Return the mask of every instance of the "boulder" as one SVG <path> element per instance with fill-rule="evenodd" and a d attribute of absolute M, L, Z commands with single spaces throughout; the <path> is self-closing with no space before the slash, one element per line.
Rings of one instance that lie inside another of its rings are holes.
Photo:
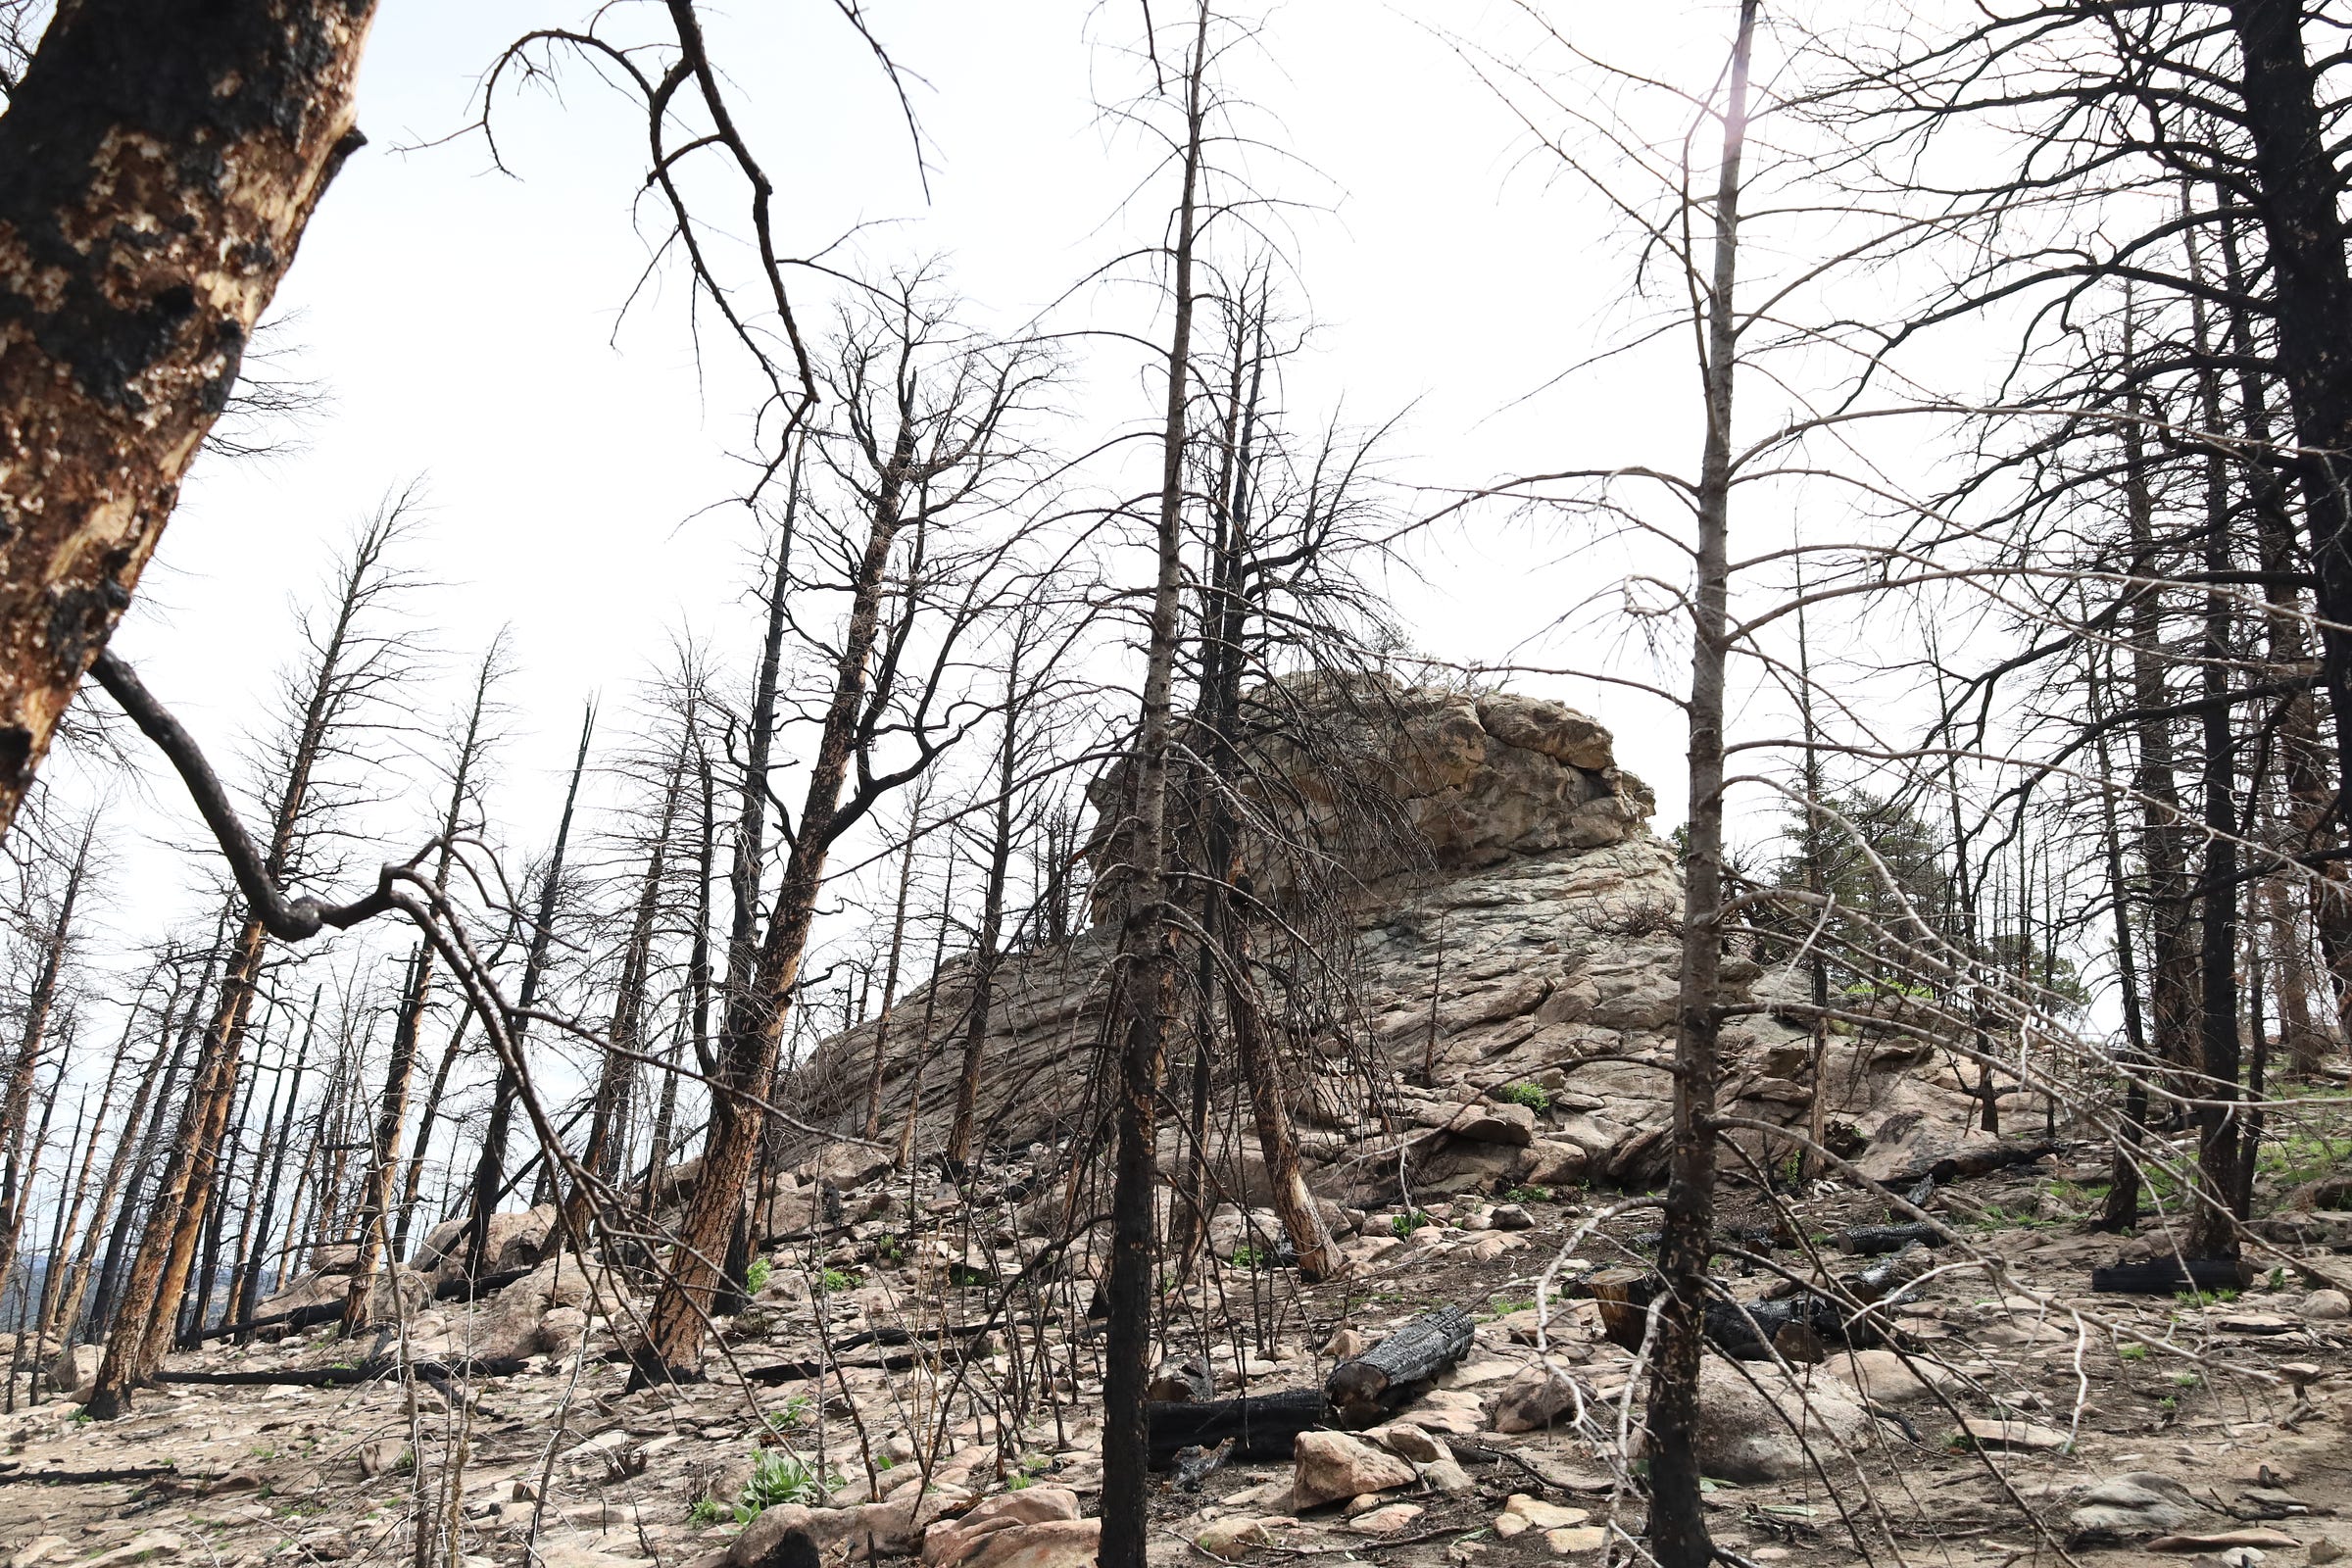
<path fill-rule="evenodd" d="M 1573 1185 L 1583 1181 L 1588 1171 L 1592 1157 L 1585 1149 L 1572 1142 L 1548 1138 L 1537 1138 L 1532 1141 L 1525 1178 L 1529 1184 L 1545 1187 Z"/>
<path fill-rule="evenodd" d="M 804 1184 L 811 1187 L 827 1183 L 845 1192 L 864 1185 L 891 1169 L 894 1159 L 888 1151 L 866 1145 L 836 1142 L 827 1145 L 796 1167 L 795 1174 Z"/>
<path fill-rule="evenodd" d="M 1545 1531 L 1579 1527 L 1592 1517 L 1587 1509 L 1544 1502 L 1526 1494 L 1514 1494 L 1509 1498 L 1502 1512 L 1494 1519 L 1494 1528 L 1497 1536 L 1509 1539 L 1533 1529 Z"/>
<path fill-rule="evenodd" d="M 1422 1466 L 1449 1458 L 1449 1450 L 1424 1428 L 1409 1422 L 1397 1422 L 1366 1432 L 1363 1436 L 1399 1456 Z"/>
<path fill-rule="evenodd" d="M 1890 1405 L 1938 1402 L 1937 1396 L 1956 1397 L 1965 1386 L 1958 1375 L 1915 1357 L 1908 1359 L 1890 1349 L 1842 1350 L 1828 1357 L 1824 1368 L 1875 1402 Z"/>
<path fill-rule="evenodd" d="M 2182 1482 L 2160 1473 L 2132 1472 L 2098 1482 L 2082 1494 L 2080 1504 L 2069 1515 L 2070 1542 L 2080 1544 L 2132 1542 L 2176 1531 L 2205 1511 Z"/>
<path fill-rule="evenodd" d="M 1972 1417 L 1963 1420 L 1952 1441 L 1986 1448 L 2033 1452 L 2054 1451 L 2065 1448 L 2071 1441 L 2065 1432 L 2021 1418 Z"/>
<path fill-rule="evenodd" d="M 1573 1407 L 1577 1396 L 1573 1384 L 1566 1376 L 1540 1361 L 1529 1364 L 1496 1395 L 1490 1413 L 1490 1426 L 1498 1433 L 1520 1433 L 1544 1429 Z"/>
<path fill-rule="evenodd" d="M 1306 1508 L 1322 1503 L 1412 1486 L 1419 1478 L 1410 1462 L 1348 1434 L 1325 1431 L 1300 1432 L 1294 1442 L 1295 1474 L 1292 1489 L 1298 1507 Z"/>
<path fill-rule="evenodd" d="M 1475 1142 L 1523 1149 L 1532 1146 L 1537 1119 L 1532 1107 L 1515 1103 L 1481 1102 L 1467 1103 L 1433 1102 L 1416 1108 L 1415 1117 L 1420 1123 L 1449 1135 Z"/>
<path fill-rule="evenodd" d="M 823 1549 L 844 1539 L 848 1510 L 813 1509 L 798 1504 L 780 1504 L 763 1509 L 727 1544 L 726 1557 L 727 1568 L 814 1568 Z"/>
<path fill-rule="evenodd" d="M 591 1283 L 576 1254 L 561 1253 L 538 1266 L 531 1274 L 494 1295 L 489 1309 L 458 1336 L 468 1355 L 481 1360 L 518 1360 L 542 1353 L 564 1353 L 575 1348 L 588 1324 L 585 1309 L 593 1304 Z M 564 1309 L 580 1309 L 575 1316 L 555 1316 Z"/>
<path fill-rule="evenodd" d="M 1613 738 L 1610 731 L 1592 717 L 1554 702 L 1499 692 L 1479 700 L 1475 708 L 1481 724 L 1488 734 L 1507 745 L 1542 754 L 1563 763 L 1590 772 L 1600 772 L 1613 766 Z"/>
<path fill-rule="evenodd" d="M 1099 1519 L 1056 1520 L 1021 1525 L 996 1533 L 983 1543 L 979 1551 L 966 1562 L 965 1568 L 1094 1568 L 1100 1547 L 1101 1523 Z"/>
<path fill-rule="evenodd" d="M 489 1218 L 479 1275 L 494 1275 L 533 1267 L 542 1261 L 559 1213 L 555 1205 L 545 1204 L 525 1210 L 495 1213 Z M 410 1261 L 412 1267 L 445 1280 L 463 1276 L 466 1222 L 463 1216 L 436 1225 L 419 1245 Z"/>
<path fill-rule="evenodd" d="M 1851 1452 L 1869 1442 L 1874 1420 L 1838 1381 L 1824 1378 L 1801 1390 L 1766 1364 L 1740 1369 L 1710 1354 L 1700 1367 L 1697 1449 L 1703 1475 L 1745 1485 L 1810 1476 L 1815 1458 L 1834 1476 L 1841 1446 Z"/>
<path fill-rule="evenodd" d="M 922 1557 L 926 1568 L 956 1568 L 981 1549 L 984 1544 L 1003 1532 L 1051 1521 L 1078 1521 L 1079 1501 L 1076 1492 L 1060 1486 L 1035 1486 L 987 1497 L 959 1519 L 932 1522 L 923 1535 Z"/>
<path fill-rule="evenodd" d="M 74 1345 L 62 1348 L 52 1359 L 48 1369 L 49 1385 L 74 1402 L 86 1402 L 86 1393 L 94 1384 L 103 1356 L 103 1347 L 94 1345 Z"/>
<path fill-rule="evenodd" d="M 1420 1505 L 1403 1502 L 1396 1502 L 1368 1509 L 1350 1519 L 1347 1528 L 1357 1533 L 1375 1536 L 1399 1534 L 1426 1512 Z"/>
<path fill-rule="evenodd" d="M 1233 1515 L 1210 1522 L 1194 1538 L 1193 1544 L 1205 1554 L 1226 1561 L 1238 1560 L 1255 1546 L 1274 1544 L 1276 1530 L 1296 1522 L 1283 1515 L 1266 1516 Z"/>
<path fill-rule="evenodd" d="M 1432 1463 L 1419 1466 L 1419 1473 L 1424 1484 L 1436 1492 L 1447 1494 L 1465 1494 L 1477 1490 L 1477 1483 L 1457 1461 L 1448 1456 Z"/>
<path fill-rule="evenodd" d="M 2341 1291 L 2330 1289 L 2321 1289 L 2312 1292 L 2304 1298 L 2298 1309 L 2301 1315 L 2307 1319 L 2329 1321 L 2342 1320 L 2352 1316 L 2352 1298 Z"/>

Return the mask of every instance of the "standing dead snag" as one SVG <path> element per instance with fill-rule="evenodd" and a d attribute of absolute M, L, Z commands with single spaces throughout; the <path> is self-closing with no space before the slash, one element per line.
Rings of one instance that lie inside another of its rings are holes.
<path fill-rule="evenodd" d="M 1724 766 L 1733 395 L 1739 348 L 1735 313 L 1741 157 L 1746 127 L 1748 71 L 1758 0 L 1742 0 L 1722 122 L 1722 157 L 1715 196 L 1712 269 L 1703 293 L 1705 432 L 1696 501 L 1696 581 L 1692 607 L 1692 672 L 1688 710 L 1689 820 L 1680 991 L 1677 1004 L 1672 1156 L 1658 1261 L 1664 1296 L 1658 1309 L 1658 1344 L 1647 1411 L 1651 1460 L 1650 1545 L 1663 1568 L 1708 1568 L 1715 1555 L 1700 1497 L 1698 1388 L 1703 1351 L 1717 1160 L 1715 1116 L 1722 1011 Z"/>
<path fill-rule="evenodd" d="M 198 10 L 158 0 L 94 0 L 62 8 L 0 118 L 0 835 L 12 824 L 69 700 L 124 611 L 171 514 L 184 470 L 227 399 L 252 330 L 293 258 L 313 210 L 340 163 L 364 141 L 354 125 L 353 87 L 373 0 L 234 0 Z"/>
<path fill-rule="evenodd" d="M 1179 150 L 1181 180 L 1171 263 L 1173 317 L 1167 356 L 1154 581 L 1148 626 L 1145 675 L 1125 820 L 1116 836 L 1119 1005 L 1109 1024 L 1115 1045 L 1115 1136 L 1103 1402 L 1102 1568 L 1142 1568 L 1146 1560 L 1148 1428 L 1145 1412 L 1154 1263 L 1155 1121 L 1175 983 L 1168 886 L 1168 795 L 1174 745 L 1172 705 L 1179 628 L 1195 259 L 1200 202 L 1210 6 L 1200 0 L 1183 88 L 1185 132 Z"/>
<path fill-rule="evenodd" d="M 729 985 L 712 1077 L 710 1121 L 700 1172 L 634 1361 L 633 1384 L 697 1376 L 706 1323 L 720 1294 L 763 1144 L 781 1044 L 833 847 L 894 790 L 920 777 L 953 739 L 947 684 L 950 663 L 986 614 L 1001 548 L 945 551 L 935 537 L 958 530 L 964 513 L 994 503 L 1002 475 L 1026 461 L 1012 424 L 1049 372 L 1034 344 L 981 340 L 956 329 L 921 275 L 897 279 L 864 314 L 846 320 L 830 372 L 841 426 L 816 446 L 851 501 L 840 536 L 815 553 L 838 564 L 840 573 L 817 586 L 848 598 L 836 640 L 818 644 L 828 670 L 799 820 L 787 825 L 789 851 L 762 939 L 730 952 L 731 979 L 750 946 L 749 983 Z M 736 882 L 738 933 L 758 893 L 756 864 Z M 910 749 L 897 768 L 880 752 L 887 739 Z M 929 627 L 930 647 L 912 642 L 918 621 Z M 791 581 L 780 562 L 776 593 Z"/>
<path fill-rule="evenodd" d="M 218 998 L 191 1075 L 188 1098 L 152 1212 L 126 1280 L 89 1413 L 104 1420 L 128 1412 L 131 1390 L 151 1381 L 169 1347 L 211 1199 L 216 1168 L 235 1102 L 241 1061 L 273 920 L 281 926 L 288 906 L 280 891 L 298 867 L 319 811 L 328 768 L 348 754 L 347 728 L 360 710 L 405 671 L 401 638 L 372 629 L 372 617 L 405 581 L 385 561 L 402 528 L 403 507 L 394 503 L 361 530 L 338 574 L 333 612 L 321 626 L 308 628 L 312 649 L 307 684 L 292 690 L 277 760 L 284 771 L 276 786 L 270 842 L 257 866 L 239 866 L 260 876 L 223 966 Z M 150 699 L 127 671 L 108 671 L 109 691 L 148 727 Z M 240 827 L 234 830 L 244 854 L 253 852 Z"/>

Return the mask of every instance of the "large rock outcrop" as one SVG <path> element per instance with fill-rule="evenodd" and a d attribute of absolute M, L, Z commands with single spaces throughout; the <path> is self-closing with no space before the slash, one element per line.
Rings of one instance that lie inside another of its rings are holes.
<path fill-rule="evenodd" d="M 1360 683 L 1312 683 L 1253 694 L 1254 704 L 1290 714 L 1250 745 L 1258 828 L 1240 856 L 1261 899 L 1296 893 L 1294 843 L 1314 840 L 1333 870 L 1321 889 L 1327 953 L 1292 967 L 1316 979 L 1279 986 L 1297 1069 L 1292 1096 L 1313 1189 L 1341 1202 L 1368 1202 L 1395 1192 L 1402 1164 L 1420 1191 L 1500 1190 L 1519 1183 L 1646 1185 L 1663 1170 L 1672 1091 L 1668 1073 L 1679 972 L 1681 880 L 1673 850 L 1647 830 L 1650 792 L 1614 764 L 1610 732 L 1586 714 L 1541 699 Z M 984 1142 L 1011 1151 L 1070 1135 L 1086 1111 L 1113 945 L 1101 925 L 1064 944 L 1019 955 L 999 968 L 981 1101 Z M 930 988 L 899 1003 L 883 1050 L 882 1125 L 895 1137 L 913 1118 L 934 1149 L 953 1099 L 969 987 L 962 966 L 951 962 Z M 1727 1096 L 1740 1113 L 1787 1124 L 1809 1113 L 1812 1042 L 1761 1010 L 1727 1028 Z M 1839 1121 L 1861 1127 L 1921 1100 L 1909 1047 L 1840 1039 L 1829 1043 L 1822 1071 Z M 876 1028 L 871 1022 L 823 1044 L 793 1086 L 806 1119 L 854 1133 L 862 1125 Z M 1222 1152 L 1224 1190 L 1266 1192 L 1253 1139 L 1245 1132 Z M 1726 973 L 1741 989 L 1761 978 L 1754 964 L 1734 957 Z M 1172 1128 L 1162 1160 L 1179 1157 Z"/>

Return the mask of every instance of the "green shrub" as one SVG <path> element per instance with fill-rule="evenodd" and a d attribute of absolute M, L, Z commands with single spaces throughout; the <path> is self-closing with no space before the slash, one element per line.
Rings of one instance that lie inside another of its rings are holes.
<path fill-rule="evenodd" d="M 1391 1223 L 1392 1232 L 1399 1238 L 1407 1238 L 1417 1230 L 1432 1223 L 1432 1218 L 1427 1212 L 1419 1209 L 1410 1209 L 1393 1216 Z"/>
<path fill-rule="evenodd" d="M 772 1265 L 768 1259 L 761 1257 L 754 1260 L 748 1268 L 745 1280 L 745 1293 L 752 1296 L 758 1296 L 768 1283 L 772 1274 Z"/>
<path fill-rule="evenodd" d="M 1540 1186 L 1515 1186 L 1503 1194 L 1504 1201 L 1515 1203 L 1541 1202 L 1550 1200 L 1552 1194 L 1549 1189 Z"/>
<path fill-rule="evenodd" d="M 1551 1098 L 1550 1093 L 1540 1084 L 1523 1082 L 1510 1085 L 1500 1093 L 1505 1102 L 1527 1106 L 1541 1115 L 1550 1109 Z"/>
<path fill-rule="evenodd" d="M 748 1523 L 768 1507 L 796 1503 L 814 1505 L 825 1501 L 828 1490 L 822 1479 L 808 1466 L 781 1448 L 760 1449 L 755 1456 L 753 1474 L 743 1489 L 735 1516 L 739 1523 Z"/>
<path fill-rule="evenodd" d="M 2137 1361 L 2146 1359 L 2149 1353 L 2148 1347 L 2143 1344 L 2133 1343 L 2127 1343 L 2118 1348 L 2119 1358 L 2128 1361 Z"/>
<path fill-rule="evenodd" d="M 1243 1246 L 1233 1252 L 1231 1260 L 1236 1266 L 1250 1270 L 1255 1270 L 1265 1266 L 1269 1260 L 1264 1250 L 1253 1246 Z"/>
<path fill-rule="evenodd" d="M 822 1272 L 819 1282 L 821 1289 L 828 1294 L 836 1294 L 854 1289 L 861 1284 L 861 1279 L 854 1273 L 828 1268 Z"/>
<path fill-rule="evenodd" d="M 689 1511 L 688 1522 L 697 1528 L 707 1528 L 726 1522 L 731 1516 L 729 1510 L 714 1499 L 706 1497 L 697 1501 Z"/>

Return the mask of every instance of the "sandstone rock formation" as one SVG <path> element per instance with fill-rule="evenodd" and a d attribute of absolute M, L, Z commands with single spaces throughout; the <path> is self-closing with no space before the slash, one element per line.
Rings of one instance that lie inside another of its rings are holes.
<path fill-rule="evenodd" d="M 1672 848 L 1647 830 L 1649 791 L 1615 765 L 1608 730 L 1565 706 L 1513 695 L 1308 682 L 1252 697 L 1291 721 L 1251 744 L 1264 819 L 1329 847 L 1339 870 L 1326 894 L 1345 903 L 1346 979 L 1294 1005 L 1293 1033 L 1313 1055 L 1293 1093 L 1311 1187 L 1341 1205 L 1392 1198 L 1403 1173 L 1420 1192 L 1452 1193 L 1565 1184 L 1646 1185 L 1662 1172 L 1671 1096 L 1668 1072 L 1679 970 L 1681 882 Z M 1015 956 L 999 968 L 981 1102 L 983 1141 L 1006 1152 L 1052 1145 L 1077 1130 L 1095 1062 L 1112 937 L 1101 925 L 1066 944 Z M 952 963 L 931 988 L 898 1004 L 884 1049 L 883 1121 L 895 1138 L 913 1119 L 932 1148 L 953 1097 L 968 984 Z M 1861 1140 L 1886 1118 L 1960 1126 L 1960 1102 L 1911 1073 L 1921 1057 L 1902 1043 L 1833 1038 L 1820 1067 L 1835 1118 Z M 1739 1114 L 1788 1124 L 1810 1114 L 1813 1042 L 1765 1010 L 1745 1013 L 1726 1029 L 1727 1096 Z M 791 1086 L 806 1120 L 855 1135 L 861 1127 L 876 1026 L 869 1023 L 824 1044 Z M 1267 1192 L 1253 1139 L 1245 1134 L 1219 1153 L 1227 1193 Z M 1260 832 L 1241 853 L 1263 898 L 1292 891 L 1288 864 Z M 842 1143 L 800 1150 L 811 1161 L 858 1164 L 854 1179 L 868 1179 L 888 1152 Z M 783 1194 L 768 1230 L 778 1235 L 810 1222 L 811 1188 Z M 1726 973 L 1740 987 L 1767 978 L 1737 955 Z M 1348 831 L 1365 820 L 1400 825 L 1400 834 Z M 1162 1159 L 1172 1170 L 1181 1151 L 1170 1129 Z M 1241 1242 L 1280 1228 L 1243 1221 Z"/>

